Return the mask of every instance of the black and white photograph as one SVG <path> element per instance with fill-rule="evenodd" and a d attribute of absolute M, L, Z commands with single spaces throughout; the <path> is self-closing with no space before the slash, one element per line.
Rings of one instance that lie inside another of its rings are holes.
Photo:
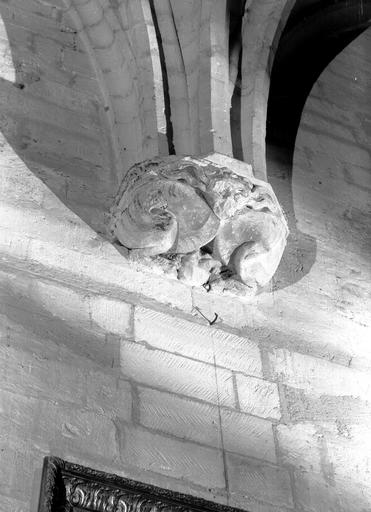
<path fill-rule="evenodd" d="M 371 0 L 0 0 L 0 512 L 371 512 Z"/>

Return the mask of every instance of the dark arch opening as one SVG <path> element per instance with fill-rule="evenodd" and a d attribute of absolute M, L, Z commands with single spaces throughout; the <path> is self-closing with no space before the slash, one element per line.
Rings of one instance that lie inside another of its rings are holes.
<path fill-rule="evenodd" d="M 305 102 L 314 84 L 327 65 L 353 40 L 371 25 L 371 0 L 297 0 L 287 22 L 276 52 L 272 69 L 268 105 L 266 135 L 267 143 L 286 148 L 292 156 L 297 132 Z"/>
<path fill-rule="evenodd" d="M 274 278 L 274 288 L 283 288 L 300 280 L 310 271 L 316 259 L 317 247 L 316 239 L 298 228 L 294 206 L 292 186 L 292 174 L 295 145 L 297 134 L 305 104 L 314 84 L 331 61 L 365 30 L 371 25 L 371 0 L 297 0 L 288 19 L 273 58 L 267 111 L 266 150 L 267 174 L 287 215 L 290 232 L 288 244 L 279 268 Z"/>

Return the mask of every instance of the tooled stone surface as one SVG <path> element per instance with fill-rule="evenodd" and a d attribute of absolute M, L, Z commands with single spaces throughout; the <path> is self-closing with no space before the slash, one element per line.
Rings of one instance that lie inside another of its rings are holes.
<path fill-rule="evenodd" d="M 148 256 L 161 255 L 177 264 L 178 278 L 194 285 L 206 285 L 216 288 L 241 287 L 241 283 L 253 290 L 268 283 L 277 268 L 286 244 L 288 229 L 282 210 L 270 185 L 253 177 L 250 166 L 226 157 L 172 157 L 158 158 L 135 165 L 129 170 L 122 183 L 113 206 L 110 226 L 113 236 L 124 246 L 137 254 Z M 230 168 L 238 168 L 238 174 Z"/>

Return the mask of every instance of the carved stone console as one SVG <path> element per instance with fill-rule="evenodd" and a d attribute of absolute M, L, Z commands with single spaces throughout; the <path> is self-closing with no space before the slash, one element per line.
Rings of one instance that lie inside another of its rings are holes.
<path fill-rule="evenodd" d="M 288 229 L 282 210 L 270 185 L 255 178 L 249 165 L 222 155 L 216 154 L 201 158 L 172 156 L 150 160 L 134 165 L 127 173 L 122 183 L 113 206 L 110 229 L 113 237 L 134 254 L 145 256 L 161 256 L 172 262 L 176 268 L 178 278 L 193 285 L 202 285 L 216 289 L 234 288 L 255 291 L 257 287 L 266 285 L 276 271 L 285 247 Z"/>
<path fill-rule="evenodd" d="M 127 479 L 118 476 L 97 471 L 53 457 L 47 457 L 44 462 L 44 466 L 38 512 L 81 512 L 85 511 L 92 512 L 242 512 L 237 509 L 196 498 Z"/>

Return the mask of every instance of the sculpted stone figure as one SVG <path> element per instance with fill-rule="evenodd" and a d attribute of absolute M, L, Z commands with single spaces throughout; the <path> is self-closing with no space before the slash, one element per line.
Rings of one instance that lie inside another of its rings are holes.
<path fill-rule="evenodd" d="M 281 208 L 270 185 L 253 177 L 250 166 L 221 155 L 212 155 L 204 158 L 186 157 L 171 157 L 158 158 L 135 165 L 129 170 L 122 183 L 112 210 L 111 229 L 113 236 L 125 247 L 140 254 L 148 256 L 161 255 L 176 262 L 179 278 L 193 285 L 227 286 L 225 281 L 241 282 L 254 290 L 268 283 L 278 266 L 286 243 L 288 228 Z"/>

